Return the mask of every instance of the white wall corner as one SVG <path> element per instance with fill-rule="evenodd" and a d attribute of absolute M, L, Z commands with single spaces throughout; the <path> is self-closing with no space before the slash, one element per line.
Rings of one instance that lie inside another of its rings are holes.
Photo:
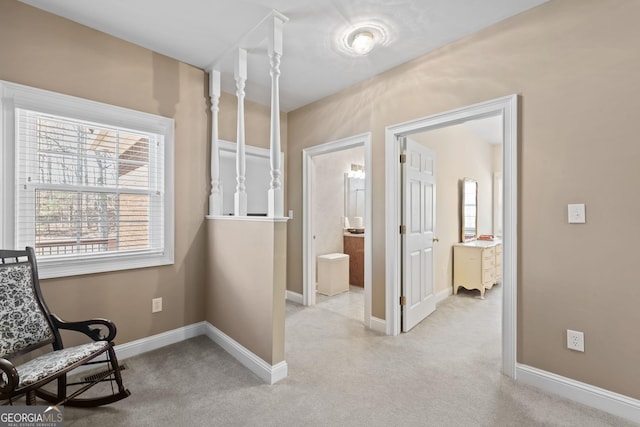
<path fill-rule="evenodd" d="M 288 366 L 285 360 L 274 365 L 271 365 L 262 359 L 230 337 L 209 323 L 205 321 L 205 334 L 213 341 L 221 347 L 247 368 L 268 384 L 273 384 L 287 377 L 288 373 Z"/>
<path fill-rule="evenodd" d="M 386 321 L 382 319 L 372 316 L 371 316 L 369 324 L 370 329 L 383 334 L 386 334 Z"/>
<path fill-rule="evenodd" d="M 286 293 L 286 300 L 299 304 L 303 305 L 304 303 L 302 294 L 287 290 Z"/>
<path fill-rule="evenodd" d="M 271 366 L 271 376 L 269 384 L 273 385 L 288 376 L 288 365 L 286 361 L 283 361 Z"/>
<path fill-rule="evenodd" d="M 517 364 L 516 369 L 516 375 L 517 381 L 583 404 L 635 422 L 640 424 L 640 401 L 626 396 L 542 370 L 527 365 Z"/>

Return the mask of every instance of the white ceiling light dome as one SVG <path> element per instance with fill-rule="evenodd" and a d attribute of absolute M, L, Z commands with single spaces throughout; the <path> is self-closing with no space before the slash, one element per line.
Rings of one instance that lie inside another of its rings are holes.
<path fill-rule="evenodd" d="M 342 47 L 346 52 L 357 55 L 365 55 L 372 51 L 376 45 L 384 45 L 387 40 L 387 33 L 382 25 L 371 23 L 364 23 L 362 24 L 354 25 L 345 31 L 342 40 Z"/>
<path fill-rule="evenodd" d="M 355 53 L 362 54 L 366 54 L 372 50 L 375 44 L 374 37 L 372 33 L 367 30 L 356 33 L 354 36 L 351 45 L 351 47 Z"/>

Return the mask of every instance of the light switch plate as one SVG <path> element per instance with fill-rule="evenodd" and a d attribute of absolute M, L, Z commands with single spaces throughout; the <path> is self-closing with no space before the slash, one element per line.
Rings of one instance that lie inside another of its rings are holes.
<path fill-rule="evenodd" d="M 160 298 L 156 298 L 152 299 L 152 313 L 161 312 L 162 310 L 162 297 L 158 297 Z"/>
<path fill-rule="evenodd" d="M 586 223 L 586 213 L 585 204 L 568 204 L 568 222 L 571 224 Z"/>

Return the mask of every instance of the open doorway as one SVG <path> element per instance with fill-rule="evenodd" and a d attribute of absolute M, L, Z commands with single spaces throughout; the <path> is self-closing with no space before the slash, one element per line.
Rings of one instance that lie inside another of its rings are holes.
<path fill-rule="evenodd" d="M 495 179 L 502 171 L 502 115 L 496 114 L 492 116 L 468 120 L 462 123 L 410 135 L 404 141 L 403 183 L 403 233 L 402 238 L 403 292 L 406 301 L 402 308 L 401 329 L 406 332 L 419 324 L 453 293 L 462 297 L 484 299 L 485 293 L 500 294 L 502 289 L 493 287 L 502 283 L 502 234 L 501 215 L 494 215 L 494 205 L 501 210 L 502 180 Z M 492 299 L 497 301 L 497 312 L 501 310 L 498 295 Z"/>
<path fill-rule="evenodd" d="M 325 256 L 330 263 L 332 254 L 344 253 L 348 249 L 349 239 L 362 246 L 363 252 L 362 280 L 364 299 L 363 314 L 361 320 L 367 327 L 371 327 L 371 172 L 371 135 L 367 133 L 319 145 L 303 150 L 303 304 L 313 306 L 316 302 L 316 288 L 318 256 Z M 331 171 L 331 178 L 318 178 L 318 170 Z M 362 235 L 355 233 L 346 237 L 348 229 L 365 231 Z M 330 196 L 336 206 L 327 206 L 333 202 L 322 200 Z M 332 212 L 330 216 L 323 213 L 323 206 Z M 336 182 L 334 187 L 329 181 Z M 353 162 L 358 158 L 362 160 Z"/>
<path fill-rule="evenodd" d="M 401 326 L 402 264 L 401 254 L 402 238 L 398 231 L 402 223 L 402 179 L 399 159 L 404 147 L 405 139 L 414 135 L 478 119 L 496 116 L 501 117 L 503 141 L 502 150 L 502 180 L 503 184 L 502 199 L 502 233 L 503 237 L 502 280 L 502 372 L 509 376 L 515 377 L 516 353 L 516 294 L 517 264 L 516 227 L 517 197 L 517 96 L 513 95 L 443 113 L 388 127 L 386 131 L 385 161 L 386 165 L 386 194 L 390 196 L 386 202 L 386 317 L 387 335 L 399 335 Z"/>

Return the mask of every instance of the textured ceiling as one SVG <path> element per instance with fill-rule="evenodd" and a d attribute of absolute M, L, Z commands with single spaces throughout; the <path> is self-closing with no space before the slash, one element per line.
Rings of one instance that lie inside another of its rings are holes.
<path fill-rule="evenodd" d="M 20 0 L 26 3 L 204 69 L 219 59 L 223 76 L 223 90 L 235 92 L 233 77 L 233 55 L 228 52 L 274 8 L 291 19 L 284 27 L 284 54 L 282 60 L 280 85 L 282 111 L 290 111 L 339 91 L 345 88 L 542 3 L 548 0 L 182 0 L 178 1 L 138 0 Z M 387 42 L 365 56 L 355 56 L 344 52 L 340 47 L 344 31 L 359 23 L 376 23 L 385 27 Z M 247 84 L 247 98 L 265 104 L 269 104 L 270 88 L 269 66 L 266 54 L 266 42 L 244 47 L 249 49 L 249 80 Z"/>

